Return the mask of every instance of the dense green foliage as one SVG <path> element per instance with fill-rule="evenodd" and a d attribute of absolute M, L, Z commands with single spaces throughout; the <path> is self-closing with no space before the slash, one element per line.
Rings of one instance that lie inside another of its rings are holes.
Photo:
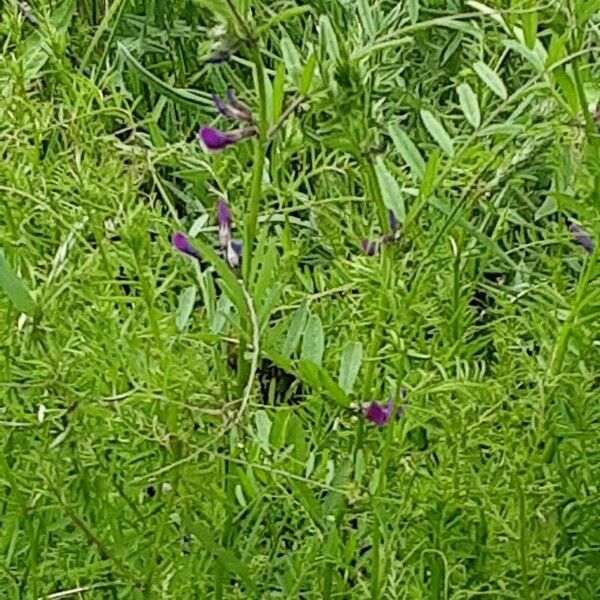
<path fill-rule="evenodd" d="M 575 243 L 567 225 L 574 220 L 595 239 L 600 235 L 600 138 L 594 112 L 600 96 L 600 2 L 381 0 L 209 0 L 147 1 L 37 0 L 29 10 L 4 1 L 0 26 L 0 148 L 0 317 L 3 354 L 0 374 L 0 595 L 4 598 L 499 598 L 532 599 L 597 598 L 600 587 L 600 324 L 600 284 L 597 256 Z M 216 113 L 211 97 L 230 88 L 253 110 L 260 134 L 217 153 L 204 152 L 195 135 L 203 123 L 230 130 L 236 126 Z M 240 279 L 213 250 L 217 239 L 215 208 L 219 197 L 227 198 L 244 252 Z M 372 400 L 403 402 L 401 388 L 408 392 L 401 418 L 379 428 L 362 416 L 361 405 Z M 394 210 L 402 234 L 367 257 L 360 244 L 388 233 L 388 208 Z M 174 251 L 168 239 L 175 230 L 189 233 L 203 257 L 198 263 Z M 232 54 L 221 64 L 206 62 L 216 52 Z"/>

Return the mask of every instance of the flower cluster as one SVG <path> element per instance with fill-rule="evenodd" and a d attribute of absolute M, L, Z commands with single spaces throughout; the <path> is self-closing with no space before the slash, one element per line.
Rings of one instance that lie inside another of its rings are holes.
<path fill-rule="evenodd" d="M 236 269 L 239 265 L 241 259 L 242 245 L 240 241 L 233 239 L 232 234 L 232 219 L 230 211 L 225 201 L 221 198 L 217 205 L 218 244 L 223 257 L 232 269 Z M 174 248 L 182 253 L 199 260 L 201 257 L 200 253 L 195 249 L 185 234 L 178 232 L 174 232 L 171 238 L 171 242 Z"/>
<path fill-rule="evenodd" d="M 202 126 L 198 133 L 200 143 L 209 152 L 220 151 L 240 141 L 258 135 L 251 109 L 238 100 L 232 90 L 228 90 L 225 100 L 215 95 L 213 101 L 215 108 L 222 116 L 239 124 L 239 128 L 229 131 L 223 131 L 210 126 Z M 242 249 L 242 243 L 232 237 L 232 216 L 229 208 L 224 199 L 220 198 L 217 204 L 218 245 L 223 258 L 232 269 L 236 270 L 240 264 Z M 394 401 L 390 398 L 386 403 L 372 402 L 362 408 L 364 418 L 380 427 L 386 425 L 394 415 L 399 419 L 404 409 L 401 406 L 394 410 Z M 395 214 L 389 210 L 389 232 L 381 235 L 373 241 L 362 239 L 360 248 L 369 256 L 375 256 L 383 246 L 398 241 L 401 236 Z M 182 232 L 175 232 L 172 237 L 172 245 L 179 251 L 197 260 L 201 259 L 200 254 Z M 223 57 L 215 55 L 214 62 L 220 62 Z M 401 390 L 401 396 L 405 396 L 405 390 Z"/>
<path fill-rule="evenodd" d="M 197 134 L 201 145 L 209 152 L 219 151 L 238 142 L 253 137 L 258 133 L 250 109 L 236 98 L 234 92 L 228 89 L 227 96 L 227 101 L 223 101 L 219 96 L 213 96 L 213 102 L 217 111 L 225 117 L 238 122 L 244 126 L 232 131 L 222 131 L 216 128 L 209 126 L 202 126 Z"/>

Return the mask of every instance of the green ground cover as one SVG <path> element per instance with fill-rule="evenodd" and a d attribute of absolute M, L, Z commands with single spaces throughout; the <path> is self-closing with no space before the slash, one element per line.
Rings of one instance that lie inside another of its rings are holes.
<path fill-rule="evenodd" d="M 0 313 L 2 356 L 0 379 L 0 597 L 4 598 L 243 598 L 538 599 L 597 598 L 600 591 L 600 278 L 594 241 L 600 233 L 599 2 L 356 0 L 281 1 L 41 0 L 28 6 L 7 1 L 1 5 L 0 118 Z M 205 151 L 197 140 L 200 125 L 231 132 L 241 126 L 217 112 L 211 96 L 230 90 L 253 112 L 248 137 L 217 152 Z M 221 254 L 216 210 L 220 197 L 229 204 L 233 235 L 242 245 L 241 267 L 232 269 Z M 393 410 L 381 427 L 365 416 L 365 407 L 392 398 Z M 201 260 L 178 253 L 169 240 L 175 231 L 188 235 Z M 399 223 L 390 229 L 389 210 Z"/>

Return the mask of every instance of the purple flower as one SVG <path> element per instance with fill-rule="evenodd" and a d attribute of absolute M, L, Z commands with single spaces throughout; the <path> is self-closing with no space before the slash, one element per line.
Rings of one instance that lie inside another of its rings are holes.
<path fill-rule="evenodd" d="M 580 245 L 589 253 L 593 253 L 595 246 L 594 242 L 587 232 L 582 229 L 576 224 L 572 221 L 569 225 L 569 230 L 574 237 L 574 241 Z"/>
<path fill-rule="evenodd" d="M 377 254 L 379 249 L 379 244 L 377 240 L 372 242 L 366 239 L 361 239 L 361 247 L 364 253 L 368 256 L 373 256 Z"/>
<path fill-rule="evenodd" d="M 224 148 L 237 142 L 238 138 L 234 134 L 227 132 L 223 132 L 215 128 L 209 127 L 201 127 L 198 134 L 201 143 L 208 151 L 216 151 L 224 149 Z"/>
<path fill-rule="evenodd" d="M 184 233 L 178 232 L 173 233 L 171 238 L 171 242 L 174 248 L 181 252 L 197 259 L 199 259 L 200 255 L 196 249 L 192 245 Z"/>
<path fill-rule="evenodd" d="M 398 222 L 395 213 L 390 209 L 388 213 L 388 220 L 390 229 L 393 233 L 397 228 L 398 226 Z"/>
<path fill-rule="evenodd" d="M 224 199 L 221 198 L 218 203 L 217 209 L 218 236 L 220 249 L 224 255 L 227 262 L 235 270 L 239 265 L 241 254 L 241 242 L 232 239 L 231 235 L 232 227 L 232 218 L 231 213 Z"/>
<path fill-rule="evenodd" d="M 200 128 L 198 135 L 200 141 L 204 148 L 210 152 L 222 150 L 227 147 L 239 141 L 254 136 L 257 131 L 255 127 L 250 127 L 238 130 L 228 132 L 224 132 L 212 127 L 204 126 Z"/>
<path fill-rule="evenodd" d="M 393 407 L 393 402 L 391 398 L 384 405 L 376 402 L 372 402 L 364 408 L 364 417 L 380 427 L 386 425 L 392 415 Z"/>

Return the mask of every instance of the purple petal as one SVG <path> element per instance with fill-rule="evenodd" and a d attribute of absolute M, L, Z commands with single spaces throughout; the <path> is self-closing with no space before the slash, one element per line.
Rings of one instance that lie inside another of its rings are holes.
<path fill-rule="evenodd" d="M 398 225 L 398 222 L 395 214 L 390 208 L 388 215 L 389 226 L 391 231 L 395 231 Z"/>
<path fill-rule="evenodd" d="M 236 106 L 237 104 L 237 98 L 236 98 L 234 90 L 232 88 L 228 88 L 226 92 L 228 102 L 232 105 Z"/>
<path fill-rule="evenodd" d="M 217 111 L 224 116 L 229 117 L 231 116 L 229 112 L 228 107 L 222 100 L 218 95 L 213 95 L 213 103 Z"/>
<path fill-rule="evenodd" d="M 237 142 L 239 138 L 237 135 L 227 132 L 223 132 L 215 128 L 209 127 L 201 127 L 198 134 L 199 140 L 206 149 L 210 151 L 216 151 L 221 150 Z"/>
<path fill-rule="evenodd" d="M 200 255 L 196 249 L 192 246 L 187 237 L 183 233 L 179 232 L 172 233 L 171 242 L 174 248 L 183 253 L 196 258 L 200 258 Z"/>
<path fill-rule="evenodd" d="M 371 402 L 364 410 L 364 417 L 378 426 L 384 426 L 389 420 L 392 414 L 393 402 L 390 397 L 386 404 L 382 404 L 375 402 Z"/>
<path fill-rule="evenodd" d="M 206 63 L 211 64 L 220 64 L 226 62 L 230 57 L 230 51 L 223 49 L 219 49 L 214 52 L 209 58 L 205 60 Z"/>
<path fill-rule="evenodd" d="M 239 240 L 234 240 L 236 239 L 232 240 L 231 241 L 231 247 L 233 250 L 238 256 L 238 258 L 241 258 L 242 252 L 242 242 Z"/>
<path fill-rule="evenodd" d="M 575 223 L 569 223 L 569 230 L 572 234 L 575 242 L 582 246 L 588 253 L 593 253 L 595 246 L 593 239 L 589 235 L 589 234 L 582 229 Z"/>
<path fill-rule="evenodd" d="M 218 202 L 217 209 L 217 221 L 220 226 L 226 226 L 230 227 L 232 222 L 231 213 L 224 199 L 220 198 Z"/>
<path fill-rule="evenodd" d="M 373 256 L 377 254 L 378 248 L 376 242 L 372 242 L 366 239 L 362 239 L 360 245 L 363 252 L 369 256 Z"/>

